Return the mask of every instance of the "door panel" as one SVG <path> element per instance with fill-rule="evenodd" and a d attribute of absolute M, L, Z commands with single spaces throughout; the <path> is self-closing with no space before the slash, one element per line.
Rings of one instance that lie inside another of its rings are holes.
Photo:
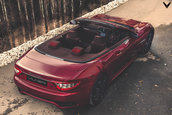
<path fill-rule="evenodd" d="M 109 51 L 108 55 L 106 55 L 102 61 L 105 69 L 106 69 L 105 71 L 107 72 L 110 77 L 110 79 L 114 79 L 114 75 L 115 77 L 120 71 L 133 57 L 136 53 L 135 53 L 133 49 L 134 49 L 133 44 L 132 46 L 133 39 L 128 37 L 123 40 L 122 41 L 119 45 L 110 52 Z"/>
<path fill-rule="evenodd" d="M 121 66 L 121 62 L 120 64 L 121 60 L 120 56 L 121 57 L 120 53 L 119 53 L 115 51 L 112 51 L 105 57 L 104 58 L 102 61 L 102 62 L 104 69 L 107 73 L 111 80 L 113 76 L 113 75 L 119 71 Z M 116 56 L 117 55 L 119 56 Z"/>
<path fill-rule="evenodd" d="M 127 46 L 127 44 L 124 44 L 127 39 L 128 38 L 121 40 L 120 42 L 113 46 L 112 45 L 112 50 L 102 58 L 102 63 L 106 72 L 107 72 L 111 79 L 113 78 L 115 74 L 116 74 L 120 71 L 123 66 L 125 62 L 125 57 L 123 55 L 125 54 L 123 54 L 125 49 Z"/>

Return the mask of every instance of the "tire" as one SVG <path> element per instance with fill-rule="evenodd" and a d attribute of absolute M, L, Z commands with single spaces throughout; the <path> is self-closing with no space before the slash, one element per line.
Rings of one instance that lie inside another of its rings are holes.
<path fill-rule="evenodd" d="M 98 77 L 98 78 L 94 85 L 92 89 L 92 91 L 90 95 L 90 104 L 91 106 L 95 106 L 99 104 L 104 98 L 106 94 L 108 84 L 107 83 L 107 76 L 103 74 L 99 76 Z"/>
<path fill-rule="evenodd" d="M 148 37 L 148 38 L 145 43 L 144 46 L 143 50 L 141 54 L 147 54 L 151 47 L 152 42 L 154 34 L 154 30 L 153 29 L 149 32 Z"/>

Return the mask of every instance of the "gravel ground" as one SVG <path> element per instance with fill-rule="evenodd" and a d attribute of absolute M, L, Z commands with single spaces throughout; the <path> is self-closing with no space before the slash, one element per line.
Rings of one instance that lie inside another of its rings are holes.
<path fill-rule="evenodd" d="M 58 109 L 54 105 L 37 100 L 26 95 L 22 95 L 18 93 L 17 89 L 13 81 L 13 68 L 14 62 L 8 65 L 0 68 L 0 88 L 1 86 L 0 95 L 0 114 L 4 114 L 17 115 L 21 114 L 24 115 L 41 115 L 43 114 L 60 115 L 115 115 L 172 115 L 172 68 L 172 31 L 172 18 L 171 14 L 172 10 L 172 5 L 167 10 L 163 5 L 163 1 L 157 0 L 131 0 L 126 3 L 118 8 L 107 13 L 110 15 L 123 17 L 127 18 L 131 18 L 143 21 L 147 21 L 153 24 L 155 28 L 155 34 L 151 50 L 146 56 L 140 57 L 132 64 L 116 79 L 114 81 L 109 89 L 107 95 L 101 104 L 95 107 L 86 107 L 73 109 L 63 110 Z"/>

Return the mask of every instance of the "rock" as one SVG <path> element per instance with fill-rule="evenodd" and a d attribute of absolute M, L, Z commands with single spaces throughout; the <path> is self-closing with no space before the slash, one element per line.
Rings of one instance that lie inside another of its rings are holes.
<path fill-rule="evenodd" d="M 170 91 L 172 91 L 172 88 L 166 88 Z"/>
<path fill-rule="evenodd" d="M 160 87 L 156 84 L 153 86 L 158 87 Z"/>
<path fill-rule="evenodd" d="M 134 61 L 138 62 L 136 61 L 141 62 L 145 62 L 149 59 L 145 57 L 141 58 L 138 58 Z"/>
<path fill-rule="evenodd" d="M 139 103 L 137 102 L 135 102 L 135 105 Z"/>
<path fill-rule="evenodd" d="M 160 61 L 160 58 L 157 58 L 156 61 Z"/>
<path fill-rule="evenodd" d="M 143 80 L 140 80 L 139 83 L 143 83 Z"/>

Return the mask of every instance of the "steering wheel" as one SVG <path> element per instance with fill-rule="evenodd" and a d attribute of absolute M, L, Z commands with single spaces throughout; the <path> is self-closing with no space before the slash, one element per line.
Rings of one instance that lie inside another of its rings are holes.
<path fill-rule="evenodd" d="M 108 45 L 112 45 L 116 43 L 120 40 L 120 35 L 117 33 L 111 33 L 107 38 L 107 43 Z"/>

